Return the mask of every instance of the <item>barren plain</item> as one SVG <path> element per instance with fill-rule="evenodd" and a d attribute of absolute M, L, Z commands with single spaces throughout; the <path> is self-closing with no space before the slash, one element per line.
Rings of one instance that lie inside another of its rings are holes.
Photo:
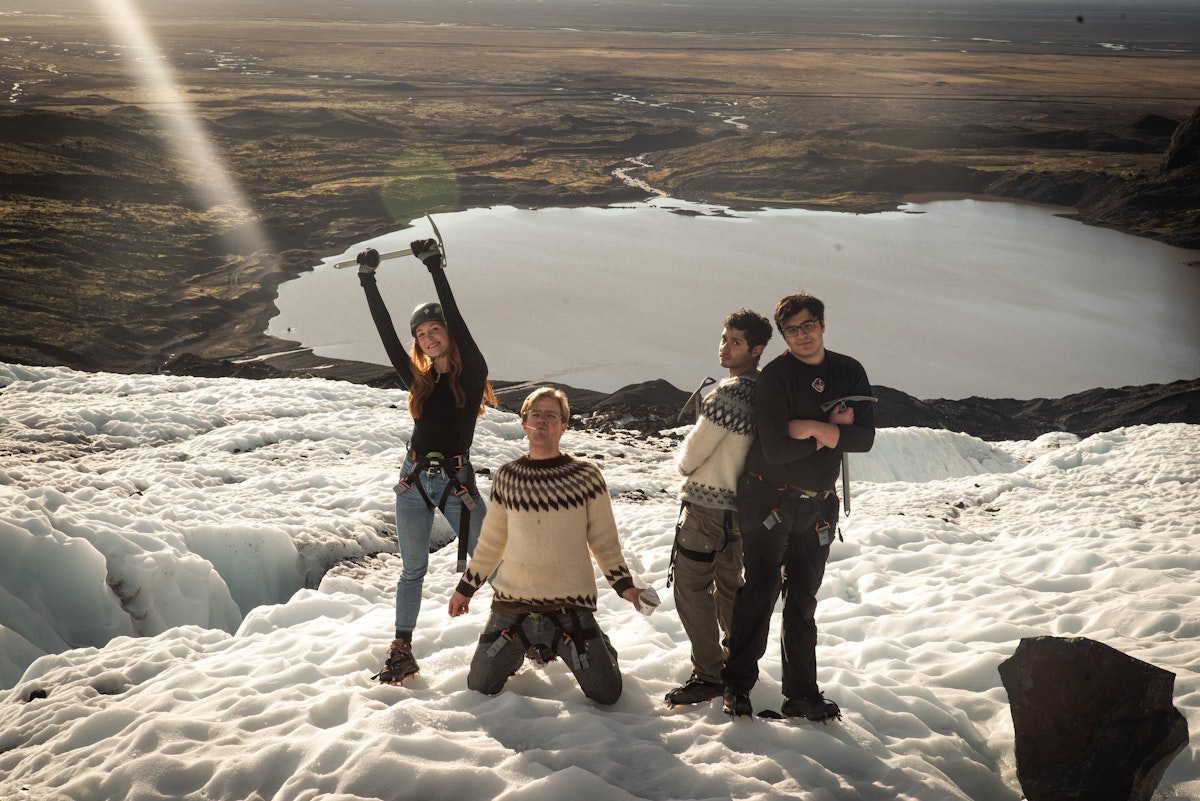
<path fill-rule="evenodd" d="M 263 335 L 277 285 L 329 255 L 425 213 L 499 204 L 527 207 L 601 205 L 646 196 L 613 174 L 640 159 L 633 176 L 676 197 L 740 207 L 793 206 L 866 212 L 893 208 L 911 194 L 986 195 L 1074 207 L 1082 219 L 1187 247 L 1200 247 L 1200 169 L 1186 124 L 1200 104 L 1200 14 L 1192 4 L 1097 5 L 1083 18 L 1070 3 L 820 3 L 793 2 L 676 5 L 572 0 L 425 0 L 343 3 L 109 2 L 51 11 L 25 0 L 0 11 L 0 361 L 154 373 L 184 354 L 223 360 L 287 351 L 288 345 Z M 244 371 L 304 371 L 308 357 L 294 354 L 255 363 Z M 380 374 L 379 367 L 346 364 L 335 374 L 359 380 Z"/>

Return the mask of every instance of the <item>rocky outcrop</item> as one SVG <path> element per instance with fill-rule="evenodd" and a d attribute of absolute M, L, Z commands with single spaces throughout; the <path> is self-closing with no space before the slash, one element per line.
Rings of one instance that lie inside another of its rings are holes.
<path fill-rule="evenodd" d="M 1065 431 L 1082 437 L 1127 426 L 1172 423 L 1200 424 L 1200 378 L 1187 381 L 1112 389 L 1098 388 L 1056 399 L 994 399 L 974 397 L 961 400 L 922 400 L 890 387 L 876 385 L 871 389 L 879 401 L 875 409 L 877 427 L 921 427 L 954 431 L 992 441 L 1032 439 L 1049 432 Z M 684 408 L 692 394 L 660 379 L 626 386 L 611 394 L 552 382 L 493 382 L 502 409 L 517 411 L 526 395 L 536 386 L 555 386 L 567 392 L 572 408 L 573 426 L 606 433 L 619 430 L 652 434 L 694 423 L 695 413 Z M 399 387 L 395 374 L 388 368 L 354 362 L 324 362 L 327 368 L 313 374 L 305 368 L 303 359 L 295 370 L 283 370 L 256 362 L 205 359 L 191 354 L 183 354 L 164 365 L 161 372 L 180 375 L 241 377 L 250 379 L 294 376 L 331 378 L 382 387 Z"/>
<path fill-rule="evenodd" d="M 1042 398 L 1029 400 L 973 398 L 958 400 L 919 400 L 896 390 L 877 386 L 873 388 L 880 401 L 876 410 L 876 422 L 880 427 L 915 426 L 944 429 L 965 433 L 990 441 L 1031 439 L 1048 432 L 1063 431 L 1083 437 L 1126 426 L 1165 423 L 1200 424 L 1200 378 L 1163 384 L 1114 388 L 1097 388 L 1055 399 Z"/>
<path fill-rule="evenodd" d="M 1022 639 L 1013 656 L 998 667 L 1009 698 L 1014 726 L 1018 778 L 1028 801 L 1149 801 L 1173 758 L 1188 745 L 1187 719 L 1173 706 L 1174 674 L 1128 656 L 1105 645 L 1085 638 L 1044 637 Z"/>
<path fill-rule="evenodd" d="M 1157 173 L 1129 182 L 1124 182 L 1086 204 L 1080 206 L 1081 219 L 1137 233 L 1150 233 L 1163 241 L 1180 247 L 1200 248 L 1200 106 L 1189 118 L 1177 127 L 1165 150 Z"/>
<path fill-rule="evenodd" d="M 1198 107 L 1189 118 L 1175 130 L 1163 158 L 1160 174 L 1164 176 L 1178 169 L 1187 169 L 1200 163 L 1200 107 Z"/>
<path fill-rule="evenodd" d="M 989 441 L 1032 439 L 1049 432 L 1062 431 L 1082 437 L 1127 426 L 1178 422 L 1200 425 L 1200 379 L 1163 384 L 1113 389 L 1098 388 L 1056 399 L 1034 399 L 1030 400 L 971 398 L 960 400 L 922 400 L 892 388 L 874 385 L 873 392 L 879 399 L 875 412 L 878 427 L 924 427 L 965 433 Z M 679 415 L 690 394 L 663 381 L 628 386 L 609 395 L 564 387 L 572 401 L 576 425 L 598 431 L 631 430 L 649 434 L 692 423 L 695 416 Z"/>

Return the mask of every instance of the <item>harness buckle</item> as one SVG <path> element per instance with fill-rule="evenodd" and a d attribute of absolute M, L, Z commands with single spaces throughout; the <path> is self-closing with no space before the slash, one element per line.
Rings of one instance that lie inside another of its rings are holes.
<path fill-rule="evenodd" d="M 453 492 L 463 506 L 472 512 L 477 508 L 477 504 L 472 496 L 469 488 L 464 484 L 456 482 Z"/>
<path fill-rule="evenodd" d="M 589 659 L 585 649 L 579 648 L 574 637 L 564 630 L 561 634 L 561 641 L 567 645 L 571 656 L 572 662 L 576 671 L 589 669 L 590 663 Z"/>
<path fill-rule="evenodd" d="M 494 657 L 510 642 L 515 638 L 511 627 L 507 627 L 498 634 L 495 640 L 486 653 L 487 657 Z"/>

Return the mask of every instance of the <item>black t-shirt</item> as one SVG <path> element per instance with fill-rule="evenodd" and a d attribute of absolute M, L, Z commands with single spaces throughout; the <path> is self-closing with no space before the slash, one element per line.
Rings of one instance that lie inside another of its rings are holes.
<path fill-rule="evenodd" d="M 462 316 L 442 267 L 429 268 L 446 321 L 446 327 L 459 351 L 463 364 L 459 379 L 466 398 L 461 406 L 456 406 L 450 380 L 447 376 L 440 379 L 424 405 L 421 417 L 415 421 L 410 447 L 420 454 L 437 452 L 449 457 L 466 453 L 471 446 L 476 422 L 488 375 L 487 365 Z M 390 315 L 379 293 L 374 273 L 360 274 L 360 282 L 365 292 L 372 317 L 390 360 L 404 386 L 412 387 L 414 369 L 409 354 L 399 339 Z"/>
<path fill-rule="evenodd" d="M 837 481 L 842 452 L 866 452 L 873 446 L 875 431 L 873 402 L 851 402 L 856 417 L 853 425 L 842 427 L 837 449 L 818 448 L 814 439 L 797 440 L 788 436 L 788 422 L 794 419 L 829 421 L 830 412 L 821 412 L 821 404 L 851 395 L 871 396 L 871 388 L 864 367 L 853 358 L 827 350 L 821 365 L 809 366 L 786 351 L 762 368 L 756 385 L 754 410 L 757 435 L 747 457 L 745 472 L 760 476 L 770 484 L 791 486 L 814 491 L 832 490 Z"/>

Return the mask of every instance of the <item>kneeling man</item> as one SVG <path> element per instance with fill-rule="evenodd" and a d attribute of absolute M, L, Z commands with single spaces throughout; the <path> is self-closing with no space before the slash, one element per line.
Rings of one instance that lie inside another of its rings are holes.
<path fill-rule="evenodd" d="M 640 593 L 625 562 L 607 486 L 599 469 L 592 463 L 560 452 L 559 442 L 569 423 L 569 403 L 561 390 L 545 387 L 533 391 L 522 404 L 521 419 L 529 444 L 528 454 L 499 468 L 494 475 L 489 508 L 474 554 L 448 605 L 452 618 L 467 613 L 471 597 L 490 577 L 494 593 L 490 616 L 470 666 L 467 687 L 490 695 L 500 692 L 508 678 L 519 668 L 527 653 L 541 661 L 561 657 L 575 676 L 584 694 L 598 704 L 614 704 L 623 692 L 616 653 L 594 619 L 598 593 L 592 557 L 614 590 L 640 610 Z"/>

